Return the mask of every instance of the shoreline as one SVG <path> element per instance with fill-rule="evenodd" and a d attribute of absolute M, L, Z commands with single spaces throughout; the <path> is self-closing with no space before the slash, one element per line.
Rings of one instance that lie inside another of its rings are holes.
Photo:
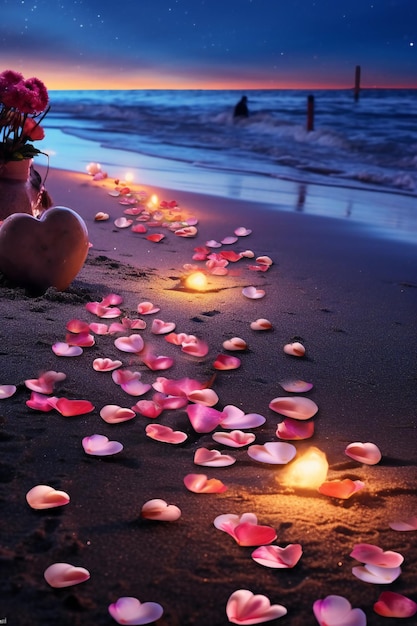
<path fill-rule="evenodd" d="M 198 219 L 196 238 L 181 238 L 156 225 L 147 230 L 166 234 L 159 244 L 113 223 L 125 210 L 109 192 L 114 189 L 113 178 L 94 183 L 86 174 L 50 169 L 46 186 L 56 205 L 70 207 L 84 218 L 92 245 L 84 267 L 65 293 L 48 290 L 44 296 L 30 298 L 22 290 L 0 285 L 3 318 L 2 351 L 8 357 L 2 368 L 2 382 L 18 386 L 16 394 L 1 402 L 3 446 L 1 496 L 8 510 L 2 521 L 2 614 L 10 623 L 103 626 L 113 623 L 106 609 L 122 595 L 160 603 L 165 610 L 157 626 L 227 626 L 226 603 L 232 592 L 240 588 L 266 595 L 273 604 L 283 604 L 289 613 L 278 621 L 284 626 L 314 625 L 313 602 L 330 594 L 342 595 L 366 613 L 368 626 L 386 626 L 388 620 L 374 613 L 373 606 L 382 590 L 392 590 L 417 600 L 416 534 L 392 531 L 388 523 L 416 515 L 415 376 L 417 288 L 417 246 L 374 235 L 362 224 L 291 211 L 274 211 L 267 205 L 148 186 L 142 188 L 166 201 L 177 200 L 182 214 Z M 138 401 L 112 382 L 111 374 L 92 370 L 92 360 L 98 357 L 123 360 L 123 367 L 142 372 L 142 381 L 151 384 L 160 376 L 210 381 L 219 398 L 218 410 L 230 405 L 265 416 L 267 422 L 252 430 L 259 445 L 275 440 L 279 415 L 267 407 L 273 398 L 288 395 L 279 384 L 284 378 L 304 379 L 315 386 L 305 395 L 319 405 L 312 439 L 293 442 L 298 453 L 311 444 L 327 454 L 330 480 L 348 478 L 365 482 L 365 488 L 346 501 L 283 486 L 284 467 L 252 461 L 245 448 L 234 449 L 213 442 L 212 432 L 196 433 L 184 410 L 168 410 L 154 420 L 138 414 L 128 422 L 107 425 L 100 416 L 100 409 L 108 403 L 130 408 Z M 76 358 L 57 357 L 50 347 L 64 338 L 69 319 L 111 323 L 87 312 L 84 305 L 114 292 L 121 295 L 123 316 L 136 319 L 138 302 L 150 301 L 161 307 L 156 317 L 176 324 L 176 331 L 198 336 L 208 343 L 208 355 L 194 358 L 150 331 L 154 315 L 142 316 L 148 327 L 138 332 L 155 352 L 174 358 L 174 366 L 166 371 L 150 371 L 136 354 L 120 352 L 114 344 L 115 336 L 95 335 L 95 345 Z M 276 570 L 263 567 L 251 560 L 252 548 L 240 546 L 213 525 L 216 515 L 239 514 L 256 513 L 259 523 L 277 529 L 277 545 L 302 544 L 303 556 L 295 568 Z M 178 289 L 186 264 L 204 264 L 191 260 L 195 247 L 230 236 L 241 226 L 253 232 L 219 249 L 243 251 L 251 248 L 256 256 L 269 256 L 274 263 L 267 272 L 249 270 L 251 259 L 228 264 L 229 275 L 209 277 L 209 292 L 191 293 Z M 23 382 L 47 370 L 66 372 L 67 378 L 54 389 L 54 396 L 90 400 L 96 409 L 89 414 L 70 417 L 32 410 L 25 405 L 30 393 Z M 405 555 L 401 576 L 389 585 L 370 584 L 353 577 L 351 551 L 357 543 L 370 543 Z M 51 563 L 64 561 L 89 569 L 92 578 L 84 583 L 63 589 L 50 589 L 42 574 Z M 28 507 L 24 494 L 36 484 L 50 484 L 72 496 L 68 506 L 36 512 Z M 242 337 L 248 344 L 237 370 L 215 371 L 212 365 L 226 338 Z M 156 497 L 181 508 L 181 519 L 171 523 L 144 520 L 140 514 L 143 503 Z M 98 432 L 123 443 L 123 452 L 107 457 L 91 457 L 82 450 L 81 439 Z M 347 444 L 355 441 L 374 442 L 382 451 L 382 461 L 373 467 L 355 462 L 343 454 Z M 222 480 L 229 490 L 218 494 L 195 494 L 185 488 L 183 478 L 193 472 Z M 236 464 L 221 469 L 195 465 L 194 452 L 202 446 L 236 456 Z M 187 441 L 177 446 L 149 439 L 145 426 L 157 422 L 186 433 Z M 285 355 L 282 346 L 297 339 L 307 347 L 304 359 Z M 267 292 L 259 301 L 244 298 L 242 288 L 252 285 Z M 252 331 L 249 323 L 261 317 L 272 321 L 272 331 Z M 99 210 L 111 216 L 105 223 L 93 220 Z M 414 617 L 402 620 L 403 626 L 413 626 Z"/>

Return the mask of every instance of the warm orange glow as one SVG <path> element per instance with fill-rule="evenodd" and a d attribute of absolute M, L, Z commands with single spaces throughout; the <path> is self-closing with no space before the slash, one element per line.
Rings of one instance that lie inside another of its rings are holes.
<path fill-rule="evenodd" d="M 134 180 L 134 176 L 133 172 L 126 172 L 124 179 L 125 181 L 130 183 Z"/>
<path fill-rule="evenodd" d="M 187 277 L 184 282 L 186 287 L 193 290 L 200 291 L 204 291 L 207 286 L 207 278 L 203 272 L 194 272 Z"/>
<path fill-rule="evenodd" d="M 310 447 L 299 457 L 288 466 L 285 473 L 283 481 L 285 485 L 297 488 L 312 489 L 317 489 L 326 479 L 328 468 L 328 463 L 325 453 L 316 447 Z"/>

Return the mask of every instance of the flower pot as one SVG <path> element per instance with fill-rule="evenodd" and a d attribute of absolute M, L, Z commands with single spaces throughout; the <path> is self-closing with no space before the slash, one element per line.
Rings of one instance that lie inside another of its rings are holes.
<path fill-rule="evenodd" d="M 0 163 L 0 222 L 12 214 L 17 213 L 33 214 L 33 210 L 37 203 L 39 196 L 39 190 L 31 183 L 30 170 L 33 159 L 24 159 L 20 161 L 9 161 L 4 163 Z"/>

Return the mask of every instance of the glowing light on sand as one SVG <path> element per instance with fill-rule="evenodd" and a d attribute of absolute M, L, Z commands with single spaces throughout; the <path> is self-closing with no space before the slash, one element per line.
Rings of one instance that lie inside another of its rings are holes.
<path fill-rule="evenodd" d="M 130 183 L 131 182 L 134 180 L 134 176 L 133 172 L 127 171 L 124 177 L 124 179 L 125 181 Z"/>
<path fill-rule="evenodd" d="M 155 208 L 156 207 L 159 205 L 159 199 L 157 195 L 156 194 L 152 194 L 150 198 L 148 206 L 151 207 Z"/>
<path fill-rule="evenodd" d="M 284 484 L 292 487 L 308 489 L 317 489 L 326 479 L 328 468 L 328 463 L 325 453 L 315 447 L 309 447 L 305 453 L 288 466 L 287 470 L 284 477 Z"/>
<path fill-rule="evenodd" d="M 193 290 L 198 291 L 204 291 L 207 287 L 207 278 L 203 272 L 193 272 L 186 278 L 184 282 L 186 287 Z"/>

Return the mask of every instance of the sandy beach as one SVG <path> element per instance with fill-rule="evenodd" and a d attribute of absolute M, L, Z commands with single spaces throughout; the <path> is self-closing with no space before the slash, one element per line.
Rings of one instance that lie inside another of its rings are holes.
<path fill-rule="evenodd" d="M 0 285 L 1 311 L 1 385 L 16 385 L 16 394 L 1 400 L 1 580 L 0 623 L 22 626 L 37 625 L 84 626 L 113 624 L 107 607 L 125 595 L 163 606 L 158 626 L 225 626 L 227 601 L 234 591 L 245 588 L 287 608 L 287 614 L 270 624 L 305 626 L 317 624 L 311 607 L 316 600 L 338 594 L 365 612 L 368 626 L 394 625 L 398 619 L 379 616 L 372 610 L 382 591 L 391 590 L 417 601 L 416 531 L 398 532 L 390 524 L 417 516 L 416 461 L 417 245 L 374 231 L 360 222 L 276 209 L 272 205 L 131 184 L 132 193 L 146 192 L 146 204 L 154 193 L 159 203 L 176 201 L 183 220 L 195 217 L 197 235 L 183 238 L 161 225 L 169 213 L 140 234 L 114 224 L 126 208 L 114 194 L 114 178 L 94 182 L 87 174 L 51 169 L 46 184 L 55 205 L 72 208 L 86 221 L 91 245 L 85 265 L 65 292 L 52 289 L 36 297 L 2 279 Z M 218 397 L 217 410 L 233 404 L 246 414 L 259 413 L 266 421 L 258 427 L 240 429 L 254 434 L 256 445 L 280 441 L 275 432 L 283 417 L 268 407 L 279 396 L 305 396 L 318 405 L 312 438 L 292 442 L 298 457 L 311 445 L 325 452 L 329 463 L 328 480 L 363 481 L 364 487 L 346 500 L 284 484 L 285 466 L 256 461 L 247 454 L 248 445 L 233 449 L 212 439 L 213 432 L 229 430 L 219 427 L 196 433 L 184 408 L 165 410 L 155 419 L 139 414 L 124 423 L 108 424 L 99 415 L 104 405 L 132 408 L 141 399 L 151 400 L 154 390 L 135 398 L 113 382 L 111 373 L 93 370 L 95 358 L 120 359 L 122 368 L 140 372 L 143 383 L 153 385 L 159 376 L 173 379 L 192 378 L 212 387 Z M 278 535 L 273 545 L 301 544 L 303 556 L 292 568 L 265 568 L 250 557 L 255 547 L 243 546 L 213 524 L 219 515 L 255 513 L 259 524 L 272 527 Z M 208 274 L 207 291 L 199 293 L 182 288 L 187 263 L 205 269 L 205 262 L 193 260 L 195 248 L 230 237 L 240 228 L 252 231 L 211 251 L 253 251 L 254 255 L 229 263 L 227 275 Z M 44 412 L 27 407 L 31 392 L 24 382 L 50 370 L 67 374 L 54 388 L 53 396 L 91 401 L 94 411 L 66 418 L 57 411 Z M 390 584 L 373 584 L 356 578 L 351 569 L 360 564 L 349 554 L 361 542 L 404 555 L 401 574 Z M 94 344 L 76 357 L 57 356 L 51 346 L 65 340 L 69 320 L 110 324 L 123 318 L 145 320 L 145 329 L 100 335 L 94 332 Z M 205 356 L 193 356 L 151 331 L 154 318 L 175 324 L 175 332 L 196 336 L 209 346 Z M 150 351 L 174 359 L 167 371 L 151 371 L 138 354 L 119 350 L 114 339 L 139 333 Z M 43 578 L 46 568 L 57 561 L 88 569 L 91 578 L 75 586 L 52 589 Z M 68 493 L 71 501 L 62 507 L 34 511 L 26 501 L 26 493 L 40 483 Z M 81 439 L 98 433 L 123 444 L 123 451 L 110 456 L 93 456 L 85 453 Z M 180 508 L 181 516 L 173 523 L 143 519 L 141 507 L 152 498 Z M 346 456 L 345 447 L 352 442 L 372 442 L 381 450 L 382 460 L 372 467 Z M 200 474 L 221 480 L 228 489 L 221 493 L 193 493 L 184 484 L 185 475 Z M 201 448 L 216 449 L 237 459 L 229 467 L 203 467 L 194 463 L 195 452 Z M 103 320 L 85 308 L 88 303 L 99 302 L 111 293 L 121 297 L 119 317 Z M 187 434 L 185 442 L 171 445 L 148 437 L 145 428 L 154 422 Z M 340 190 L 360 206 L 378 203 L 378 193 Z M 219 353 L 239 357 L 239 368 L 221 371 L 212 367 Z M 289 379 L 311 382 L 310 392 L 287 393 L 279 383 Z M 239 353 L 225 350 L 222 343 L 234 337 L 243 338 L 248 347 Z M 283 346 L 297 340 L 307 350 L 302 358 L 285 354 Z M 269 257 L 274 262 L 266 272 L 250 269 L 257 257 Z M 156 314 L 140 315 L 137 305 L 150 301 L 160 309 Z M 264 297 L 252 300 L 241 293 L 248 286 L 266 292 Z M 253 330 L 250 325 L 261 317 L 272 322 L 271 330 Z M 384 193 L 384 205 L 395 208 L 396 196 Z M 154 232 L 165 235 L 159 243 L 145 238 Z M 95 221 L 98 211 L 109 214 L 108 221 Z M 416 624 L 416 616 L 400 620 L 406 626 Z M 277 206 L 289 197 L 287 187 Z"/>

